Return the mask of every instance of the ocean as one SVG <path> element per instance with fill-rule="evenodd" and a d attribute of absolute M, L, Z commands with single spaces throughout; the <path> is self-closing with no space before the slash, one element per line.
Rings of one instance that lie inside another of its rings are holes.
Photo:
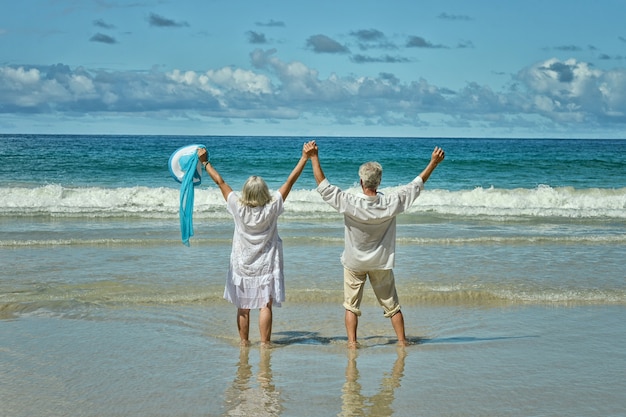
<path fill-rule="evenodd" d="M 266 416 L 434 416 L 625 415 L 626 314 L 626 140 L 412 138 L 33 135 L 0 135 L 0 415 L 13 416 Z M 413 179 L 427 164 L 434 146 L 441 146 L 447 154 L 410 210 L 399 216 L 395 274 L 410 347 L 396 347 L 393 330 L 367 285 L 359 328 L 360 350 L 347 350 L 342 305 L 342 218 L 320 199 L 309 164 L 288 197 L 278 225 L 285 253 L 286 300 L 282 308 L 274 308 L 273 347 L 265 350 L 258 345 L 257 312 L 252 312 L 251 347 L 239 349 L 234 307 L 222 299 L 233 229 L 222 195 L 206 174 L 195 191 L 194 232 L 189 247 L 182 245 L 178 213 L 180 188 L 168 172 L 167 161 L 172 151 L 189 144 L 205 144 L 213 164 L 236 191 L 250 175 L 261 175 L 272 189 L 278 189 L 297 162 L 304 141 L 317 140 L 323 170 L 331 182 L 351 192 L 358 192 L 358 166 L 371 159 L 383 164 L 382 193 L 388 193 Z"/>

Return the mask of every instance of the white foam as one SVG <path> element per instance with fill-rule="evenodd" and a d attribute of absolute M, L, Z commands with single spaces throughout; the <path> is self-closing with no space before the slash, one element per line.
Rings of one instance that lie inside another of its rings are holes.
<path fill-rule="evenodd" d="M 430 213 L 459 216 L 485 216 L 497 218 L 527 217 L 600 218 L 626 219 L 626 188 L 616 189 L 577 189 L 570 187 L 553 188 L 548 186 L 541 186 L 531 189 L 514 189 L 476 188 L 472 190 L 451 191 L 443 190 L 425 190 L 407 213 Z M 153 188 L 147 187 L 105 188 L 99 187 L 75 188 L 58 185 L 48 185 L 36 188 L 16 187 L 0 187 L 0 215 L 107 216 L 178 217 L 179 201 L 179 189 L 163 187 Z M 315 190 L 296 189 L 291 191 L 285 204 L 286 214 L 290 216 L 315 218 L 336 217 L 334 210 L 324 202 Z M 214 187 L 197 187 L 195 195 L 195 213 L 201 217 L 229 217 L 220 191 Z M 385 193 L 393 192 L 394 188 L 380 190 Z"/>
<path fill-rule="evenodd" d="M 516 217 L 520 216 L 543 217 L 590 218 L 604 217 L 615 218 L 626 218 L 626 188 L 616 189 L 575 189 L 571 187 L 564 187 L 554 188 L 543 185 L 533 189 L 512 189 L 478 188 L 452 192 L 444 190 L 434 190 L 424 192 L 417 203 L 410 208 L 409 212 L 417 212 L 432 211 L 438 213 L 465 216 L 473 216 Z"/>

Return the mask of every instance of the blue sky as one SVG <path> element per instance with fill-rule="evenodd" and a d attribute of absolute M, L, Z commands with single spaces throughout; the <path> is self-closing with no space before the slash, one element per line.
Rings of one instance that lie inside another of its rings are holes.
<path fill-rule="evenodd" d="M 469 1 L 465 0 L 408 1 L 337 0 L 333 1 L 143 0 L 2 0 L 0 7 L 0 133 L 34 133 L 353 136 L 626 138 L 626 3 L 622 0 Z"/>

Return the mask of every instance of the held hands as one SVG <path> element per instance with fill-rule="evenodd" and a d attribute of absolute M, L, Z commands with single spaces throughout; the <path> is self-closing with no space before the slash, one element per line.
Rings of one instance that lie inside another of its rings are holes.
<path fill-rule="evenodd" d="M 317 154 L 317 148 L 316 144 L 314 140 L 307 142 L 303 145 L 302 154 L 302 156 L 308 159 Z"/>

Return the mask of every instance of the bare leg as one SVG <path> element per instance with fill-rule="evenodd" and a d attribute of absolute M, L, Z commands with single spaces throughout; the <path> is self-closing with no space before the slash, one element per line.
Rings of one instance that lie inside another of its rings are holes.
<path fill-rule="evenodd" d="M 348 346 L 351 348 L 356 348 L 357 344 L 357 338 L 358 316 L 350 310 L 345 310 L 345 325 L 347 333 L 348 341 Z"/>
<path fill-rule="evenodd" d="M 394 330 L 396 334 L 398 340 L 398 344 L 403 346 L 407 344 L 405 333 L 405 329 L 403 315 L 401 311 L 399 311 L 391 317 L 391 322 Z"/>
<path fill-rule="evenodd" d="M 240 337 L 240 343 L 243 347 L 249 345 L 249 335 L 250 313 L 250 309 L 238 309 L 237 314 L 237 324 Z"/>
<path fill-rule="evenodd" d="M 261 342 L 263 344 L 268 344 L 270 343 L 272 327 L 272 301 L 270 300 L 266 307 L 260 308 L 259 319 L 259 327 Z"/>

